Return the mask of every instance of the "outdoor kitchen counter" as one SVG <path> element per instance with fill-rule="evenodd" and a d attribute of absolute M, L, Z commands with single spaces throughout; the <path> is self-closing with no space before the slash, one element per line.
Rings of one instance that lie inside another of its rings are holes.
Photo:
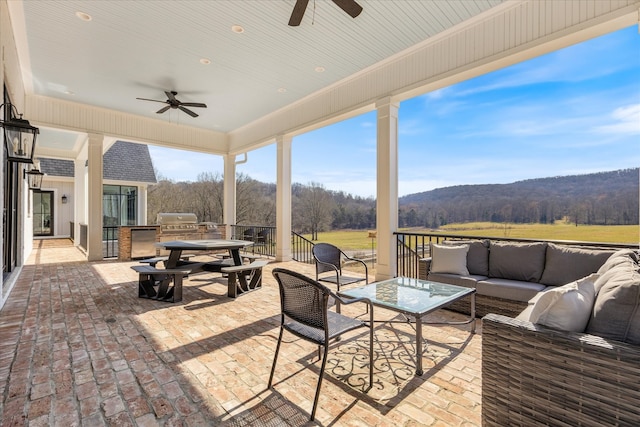
<path fill-rule="evenodd" d="M 208 240 L 176 240 L 157 243 L 156 245 L 170 251 L 169 257 L 166 263 L 166 268 L 171 269 L 187 265 L 193 262 L 181 260 L 183 250 L 191 252 L 198 251 L 228 250 L 234 266 L 242 265 L 242 259 L 240 255 L 240 250 L 254 243 L 250 241 L 240 240 L 210 239 Z M 222 268 L 230 266 L 229 261 L 220 260 L 202 263 L 202 269 L 208 271 L 220 272 Z"/>

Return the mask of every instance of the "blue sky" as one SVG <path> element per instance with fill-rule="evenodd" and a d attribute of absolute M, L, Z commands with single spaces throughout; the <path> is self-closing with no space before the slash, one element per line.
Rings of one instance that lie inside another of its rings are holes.
<path fill-rule="evenodd" d="M 421 96 L 402 102 L 399 111 L 399 195 L 404 195 L 453 185 L 470 184 L 508 183 L 526 179 L 607 171 L 640 166 L 640 38 L 637 25 L 610 34 Z M 292 146 L 292 181 L 305 184 L 316 182 L 329 189 L 366 197 L 375 197 L 376 135 L 376 112 L 371 112 L 294 138 Z M 163 171 L 164 177 L 177 181 L 195 181 L 201 172 L 223 173 L 223 157 L 149 146 L 156 169 Z M 276 146 L 272 145 L 248 153 L 248 162 L 238 166 L 237 170 L 263 182 L 276 182 Z"/>

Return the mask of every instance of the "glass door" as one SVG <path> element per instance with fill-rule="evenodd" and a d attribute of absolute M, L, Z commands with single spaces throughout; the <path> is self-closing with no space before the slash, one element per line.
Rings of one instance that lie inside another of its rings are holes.
<path fill-rule="evenodd" d="M 53 226 L 53 191 L 40 191 L 34 190 L 33 195 L 33 232 L 34 236 L 53 236 L 54 227 Z"/>

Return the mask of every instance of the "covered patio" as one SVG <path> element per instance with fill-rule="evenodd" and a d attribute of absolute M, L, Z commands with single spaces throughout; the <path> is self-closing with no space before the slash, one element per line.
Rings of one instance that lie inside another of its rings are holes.
<path fill-rule="evenodd" d="M 0 380 L 7 393 L 0 406 L 1 426 L 97 425 L 184 426 L 229 425 L 237 426 L 316 425 L 308 421 L 319 370 L 317 347 L 285 334 L 272 391 L 266 388 L 278 334 L 279 299 L 277 285 L 271 273 L 272 267 L 284 267 L 313 276 L 313 266 L 295 262 L 273 262 L 265 268 L 263 289 L 232 300 L 226 296 L 226 280 L 216 273 L 195 275 L 184 281 L 183 302 L 174 304 L 137 298 L 137 275 L 130 267 L 138 262 L 88 262 L 85 255 L 74 246 L 50 242 L 34 249 L 0 315 Z M 367 360 L 368 332 L 356 330 L 331 347 L 316 419 L 319 425 L 382 426 L 415 425 L 481 425 L 481 327 L 471 336 L 468 326 L 429 326 L 424 330 L 427 341 L 423 377 L 414 376 L 414 339 L 410 324 L 376 324 L 374 350 L 374 387 L 365 394 L 368 377 Z M 426 320 L 452 320 L 460 315 L 444 311 Z M 392 319 L 396 314 L 375 308 L 376 319 Z M 351 305 L 342 311 L 355 316 L 363 311 Z"/>

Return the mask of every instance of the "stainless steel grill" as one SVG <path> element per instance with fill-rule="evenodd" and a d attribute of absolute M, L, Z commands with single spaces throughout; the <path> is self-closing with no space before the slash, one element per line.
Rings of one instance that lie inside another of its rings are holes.
<path fill-rule="evenodd" d="M 198 224 L 197 217 L 194 213 L 159 213 L 156 218 L 156 222 L 159 226 L 159 233 L 157 241 L 162 242 L 177 240 L 189 240 L 218 239 L 222 238 L 222 234 L 214 223 L 206 222 Z M 169 251 L 158 249 L 158 255 L 167 255 Z"/>
<path fill-rule="evenodd" d="M 162 234 L 173 233 L 198 232 L 198 224 L 196 215 L 192 213 L 157 213 L 156 223 L 161 226 L 159 227 Z"/>

